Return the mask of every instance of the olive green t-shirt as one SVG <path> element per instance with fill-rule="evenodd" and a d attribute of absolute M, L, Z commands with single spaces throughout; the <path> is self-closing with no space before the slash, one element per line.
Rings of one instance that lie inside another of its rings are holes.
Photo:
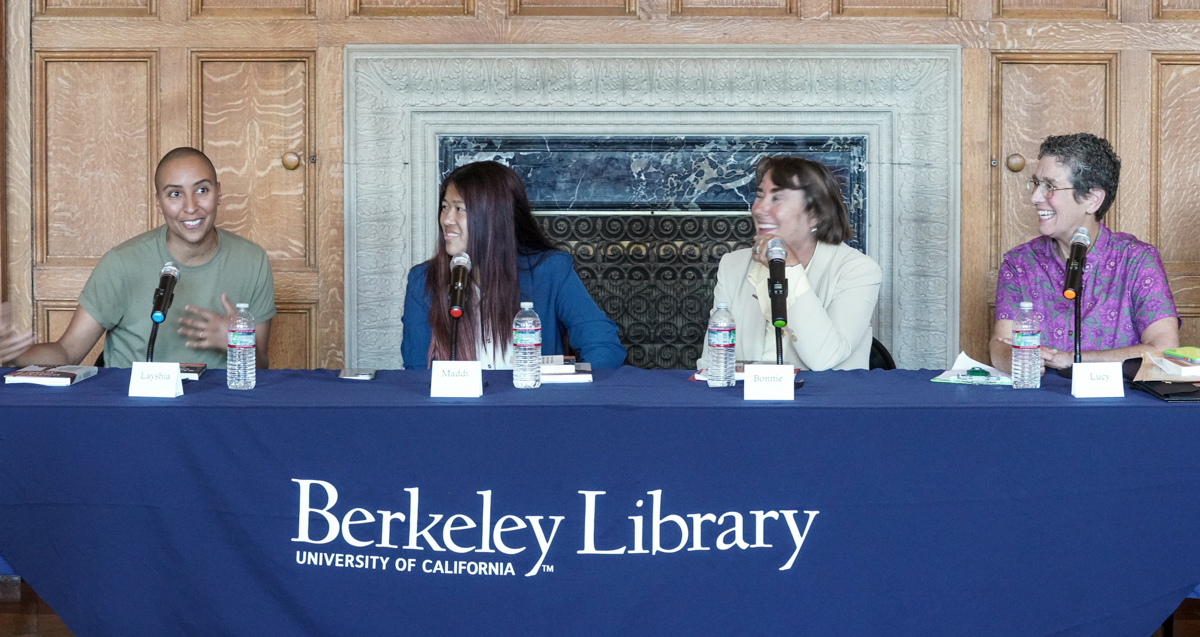
<path fill-rule="evenodd" d="M 174 291 L 174 300 L 156 338 L 154 362 L 204 363 L 211 368 L 226 368 L 226 356 L 223 351 L 190 349 L 177 331 L 187 305 L 200 306 L 224 315 L 220 297 L 224 292 L 231 303 L 246 302 L 257 323 L 271 319 L 276 314 L 272 273 L 266 253 L 261 247 L 232 233 L 218 229 L 218 249 L 209 261 L 199 266 L 176 265 L 180 272 Z M 152 325 L 151 314 L 154 296 L 164 264 L 174 260 L 166 246 L 166 226 L 161 226 L 118 245 L 103 256 L 91 274 L 79 298 L 79 305 L 108 331 L 104 348 L 105 364 L 110 367 L 130 367 L 134 361 L 144 361 Z"/>

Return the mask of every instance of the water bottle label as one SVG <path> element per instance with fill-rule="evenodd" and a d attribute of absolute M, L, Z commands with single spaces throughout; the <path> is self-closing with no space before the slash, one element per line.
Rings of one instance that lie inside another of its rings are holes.
<path fill-rule="evenodd" d="M 514 346 L 541 346 L 541 333 L 540 329 L 520 329 L 514 328 L 513 333 L 513 342 Z"/>
<path fill-rule="evenodd" d="M 1013 330 L 1012 335 L 1012 344 L 1015 349 L 1034 349 L 1040 347 L 1040 331 Z"/>
<path fill-rule="evenodd" d="M 735 347 L 736 335 L 736 329 L 732 327 L 726 328 L 718 328 L 710 327 L 708 330 L 708 343 L 709 347 L 715 347 L 726 348 Z"/>
<path fill-rule="evenodd" d="M 238 330 L 232 329 L 228 331 L 228 347 L 233 348 L 251 348 L 255 347 L 255 330 Z"/>

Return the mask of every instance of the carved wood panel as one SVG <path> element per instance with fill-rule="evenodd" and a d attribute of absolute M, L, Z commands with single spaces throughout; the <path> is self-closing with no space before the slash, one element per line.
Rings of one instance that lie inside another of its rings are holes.
<path fill-rule="evenodd" d="M 219 226 L 252 240 L 267 251 L 274 269 L 306 269 L 315 264 L 315 167 L 309 160 L 316 156 L 312 144 L 312 54 L 217 52 L 194 54 L 193 108 L 194 139 L 215 164 L 222 192 Z"/>
<path fill-rule="evenodd" d="M 850 16 L 909 17 L 950 17 L 957 16 L 959 11 L 959 0 L 833 0 L 833 15 Z"/>
<path fill-rule="evenodd" d="M 509 11 L 510 15 L 546 16 L 635 16 L 637 12 L 637 0 L 509 0 Z"/>
<path fill-rule="evenodd" d="M 40 16 L 75 17 L 92 18 L 115 17 L 140 17 L 156 15 L 157 9 L 157 0 L 35 0 L 35 13 Z"/>
<path fill-rule="evenodd" d="M 361 16 L 426 16 L 449 15 L 475 15 L 475 0 L 350 0 L 350 14 Z"/>
<path fill-rule="evenodd" d="M 37 301 L 36 306 L 37 319 L 35 325 L 40 342 L 57 340 L 64 333 L 72 318 L 77 305 L 76 301 Z M 104 338 L 101 338 L 81 362 L 82 365 L 92 365 L 103 350 Z"/>
<path fill-rule="evenodd" d="M 277 307 L 277 313 L 272 321 L 270 339 L 270 367 L 274 369 L 307 369 L 316 366 L 314 342 L 316 338 L 314 317 L 316 304 L 280 303 Z"/>
<path fill-rule="evenodd" d="M 1037 217 L 1031 204 L 1025 182 L 1035 171 L 1039 144 L 1050 135 L 1087 131 L 1111 140 L 1116 140 L 1115 110 L 1116 98 L 1116 54 L 995 54 L 992 105 L 993 130 L 992 159 L 998 163 L 992 170 L 992 228 L 991 271 L 997 270 L 1004 252 L 1037 236 Z M 1024 168 L 1015 173 L 1006 166 L 1008 157 L 1019 154 L 1024 160 Z M 1106 214 L 1106 224 L 1113 228 L 1118 212 L 1116 205 Z"/>
<path fill-rule="evenodd" d="M 793 15 L 797 13 L 799 8 L 797 0 L 671 0 L 671 12 L 676 15 L 689 16 L 775 16 Z"/>
<path fill-rule="evenodd" d="M 315 0 L 190 0 L 190 13 L 195 16 L 222 17 L 249 17 L 268 18 L 315 17 Z"/>
<path fill-rule="evenodd" d="M 1154 62 L 1152 155 L 1151 172 L 1154 185 L 1150 217 L 1151 237 L 1146 239 L 1157 246 L 1164 262 L 1170 264 L 1172 271 L 1200 274 L 1200 248 L 1194 239 L 1200 212 L 1200 131 L 1197 127 L 1196 115 L 1200 112 L 1200 55 L 1174 56 L 1155 56 Z"/>
<path fill-rule="evenodd" d="M 91 267 L 105 251 L 127 239 L 154 226 L 157 215 L 153 203 L 151 177 L 155 160 L 157 140 L 154 129 L 156 84 L 153 52 L 79 53 L 37 52 L 35 56 L 34 128 L 36 262 L 41 265 Z"/>
<path fill-rule="evenodd" d="M 1007 18 L 1087 20 L 1092 19 L 1116 19 L 1118 15 L 1118 0 L 994 0 L 994 10 L 997 17 Z"/>
<path fill-rule="evenodd" d="M 200 51 L 192 53 L 192 139 L 215 163 L 222 192 L 219 226 L 255 242 L 266 250 L 275 273 L 277 313 L 271 328 L 271 367 L 308 368 L 316 364 L 315 314 L 318 303 L 316 232 L 317 223 L 316 200 L 317 153 L 314 141 L 314 52 Z"/>
<path fill-rule="evenodd" d="M 1200 19 L 1200 0 L 1152 0 L 1152 6 L 1153 16 L 1158 19 L 1175 20 L 1196 20 Z"/>

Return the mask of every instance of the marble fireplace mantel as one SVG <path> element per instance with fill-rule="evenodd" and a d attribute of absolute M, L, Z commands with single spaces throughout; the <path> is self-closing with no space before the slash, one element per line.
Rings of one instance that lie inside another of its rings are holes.
<path fill-rule="evenodd" d="M 874 325 L 876 336 L 887 345 L 901 368 L 945 368 L 958 352 L 959 245 L 960 51 L 957 47 L 598 45 L 540 46 L 353 45 L 346 48 L 345 125 L 346 365 L 385 368 L 400 367 L 401 321 L 407 269 L 428 258 L 436 239 L 438 135 L 862 135 L 868 137 L 868 253 L 880 263 L 885 275 Z"/>

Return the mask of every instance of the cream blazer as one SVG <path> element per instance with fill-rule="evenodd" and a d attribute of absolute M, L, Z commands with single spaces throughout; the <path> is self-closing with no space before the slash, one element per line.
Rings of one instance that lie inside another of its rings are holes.
<path fill-rule="evenodd" d="M 844 244 L 836 245 L 819 242 L 808 268 L 798 264 L 786 268 L 789 289 L 788 302 L 788 326 L 784 328 L 783 343 L 784 360 L 802 369 L 868 369 L 873 333 L 871 325 L 882 279 L 882 270 L 873 259 Z M 753 261 L 750 249 L 743 249 L 725 255 L 720 261 L 713 303 L 727 302 L 736 322 L 736 355 L 738 360 L 776 362 L 775 328 L 769 323 L 770 305 L 767 288 L 768 268 Z"/>

